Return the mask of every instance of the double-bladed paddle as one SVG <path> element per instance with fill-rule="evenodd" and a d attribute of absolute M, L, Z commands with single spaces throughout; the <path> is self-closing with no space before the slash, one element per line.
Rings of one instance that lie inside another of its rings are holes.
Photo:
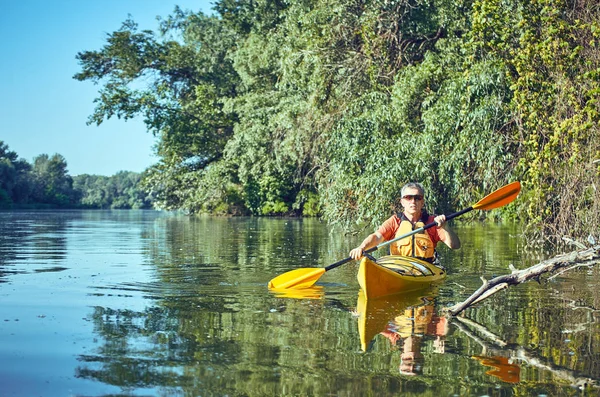
<path fill-rule="evenodd" d="M 351 256 L 323 268 L 301 268 L 290 271 L 276 277 L 269 282 L 268 287 L 271 289 L 292 289 L 307 288 L 311 286 L 326 272 L 353 260 Z M 509 184 L 501 188 L 486 196 L 475 204 L 458 212 L 446 216 L 447 221 L 473 210 L 489 210 L 503 206 L 513 201 L 518 195 L 521 189 L 520 182 L 516 181 Z M 365 255 L 397 241 L 421 232 L 437 225 L 437 223 L 433 222 L 424 226 L 364 251 Z"/>

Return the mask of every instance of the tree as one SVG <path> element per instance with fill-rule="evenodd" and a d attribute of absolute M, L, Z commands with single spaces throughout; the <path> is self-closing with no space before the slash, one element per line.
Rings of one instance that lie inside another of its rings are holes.
<path fill-rule="evenodd" d="M 34 192 L 33 191 L 34 199 L 38 202 L 52 204 L 60 206 L 67 206 L 75 204 L 78 200 L 78 195 L 73 189 L 73 180 L 68 174 L 67 163 L 64 157 L 60 154 L 56 154 L 49 156 L 46 154 L 41 154 L 34 158 L 34 162 L 32 171 L 35 183 Z"/>
<path fill-rule="evenodd" d="M 31 168 L 30 164 L 26 161 L 18 158 L 17 152 L 9 150 L 9 146 L 0 140 L 0 189 L 2 192 L 2 200 L 5 206 L 10 206 L 14 203 L 21 203 L 28 202 L 31 186 L 28 174 Z"/>
<path fill-rule="evenodd" d="M 598 135 L 600 79 L 597 42 L 600 37 L 598 10 L 585 2 L 569 3 L 562 0 L 542 0 L 530 3 L 514 0 L 389 0 L 326 0 L 312 1 L 220 0 L 215 3 L 216 17 L 179 11 L 161 22 L 159 34 L 138 31 L 135 23 L 128 19 L 121 29 L 109 35 L 103 49 L 78 53 L 82 70 L 74 78 L 103 84 L 91 122 L 100 123 L 107 118 L 143 116 L 149 130 L 158 137 L 157 152 L 161 161 L 146 172 L 143 184 L 160 208 L 202 212 L 267 215 L 321 213 L 329 222 L 351 227 L 377 224 L 397 208 L 398 190 L 403 183 L 418 180 L 426 185 L 431 212 L 444 212 L 470 205 L 482 194 L 517 179 L 523 182 L 526 199 L 491 214 L 498 217 L 526 217 L 531 228 L 542 234 L 585 234 L 598 228 L 600 149 Z"/>
<path fill-rule="evenodd" d="M 149 196 L 141 189 L 141 174 L 133 172 L 121 171 L 110 177 L 104 176 L 83 174 L 74 177 L 73 187 L 81 196 L 81 205 L 88 208 L 117 209 L 147 209 L 152 208 L 152 203 Z"/>
<path fill-rule="evenodd" d="M 225 144 L 232 134 L 235 115 L 224 112 L 223 98 L 235 95 L 238 78 L 227 55 L 235 43 L 236 35 L 219 20 L 202 14 L 184 13 L 177 7 L 173 15 L 162 21 L 159 36 L 150 31 L 138 32 L 136 23 L 128 19 L 119 30 L 109 35 L 105 46 L 99 51 L 84 51 L 76 55 L 83 69 L 73 77 L 79 80 L 89 80 L 103 84 L 94 114 L 90 117 L 90 122 L 98 124 L 114 116 L 127 119 L 141 114 L 149 130 L 158 137 L 157 152 L 160 158 L 159 165 L 153 168 L 153 173 L 168 176 L 174 183 L 178 180 L 177 176 L 203 169 L 222 157 Z M 159 201 L 163 208 L 178 208 L 183 204 L 177 197 L 165 192 L 159 178 L 155 183 L 152 178 L 146 182 L 155 196 L 163 198 Z M 188 197 L 192 192 L 193 186 L 177 185 Z M 149 85 L 143 85 L 141 81 L 149 81 Z"/>

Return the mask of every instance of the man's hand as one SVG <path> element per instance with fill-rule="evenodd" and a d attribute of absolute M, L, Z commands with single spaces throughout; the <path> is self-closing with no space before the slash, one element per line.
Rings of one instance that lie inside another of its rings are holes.
<path fill-rule="evenodd" d="M 436 222 L 439 228 L 445 228 L 446 222 L 446 216 L 442 214 L 443 215 L 439 215 L 434 218 L 434 222 Z"/>
<path fill-rule="evenodd" d="M 350 252 L 349 256 L 353 258 L 355 260 L 359 260 L 363 257 L 364 249 L 360 247 L 357 247 L 350 251 Z"/>
<path fill-rule="evenodd" d="M 369 235 L 365 239 L 358 247 L 351 250 L 349 256 L 356 260 L 360 260 L 364 255 L 364 251 L 368 250 L 372 247 L 374 247 L 381 243 L 384 240 L 382 235 L 378 232 Z"/>

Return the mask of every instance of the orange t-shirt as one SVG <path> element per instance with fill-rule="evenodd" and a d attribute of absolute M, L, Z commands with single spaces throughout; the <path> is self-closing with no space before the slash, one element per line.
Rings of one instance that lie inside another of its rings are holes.
<path fill-rule="evenodd" d="M 393 239 L 400 225 L 401 219 L 396 215 L 394 215 L 389 218 L 379 227 L 377 231 L 381 234 L 386 241 Z M 432 227 L 426 230 L 434 245 L 434 248 L 438 242 L 442 240 L 439 232 L 440 228 L 436 226 L 437 227 Z M 433 222 L 434 216 L 428 216 L 427 224 Z"/>

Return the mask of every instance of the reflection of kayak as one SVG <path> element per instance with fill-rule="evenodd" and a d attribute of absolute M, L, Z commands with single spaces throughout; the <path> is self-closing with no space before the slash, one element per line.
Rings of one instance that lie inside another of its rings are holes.
<path fill-rule="evenodd" d="M 403 294 L 392 295 L 376 299 L 366 299 L 362 290 L 360 290 L 357 302 L 356 313 L 358 316 L 358 327 L 362 351 L 366 351 L 368 345 L 375 336 L 384 331 L 390 322 L 396 321 L 397 317 L 403 315 L 408 308 L 417 306 L 424 305 L 425 298 L 432 296 L 432 291 L 428 290 L 414 291 Z"/>
<path fill-rule="evenodd" d="M 358 282 L 365 295 L 368 299 L 423 289 L 445 278 L 446 273 L 443 269 L 432 264 L 415 258 L 393 255 L 381 257 L 375 262 L 367 257 L 363 257 L 360 263 L 358 274 Z"/>

